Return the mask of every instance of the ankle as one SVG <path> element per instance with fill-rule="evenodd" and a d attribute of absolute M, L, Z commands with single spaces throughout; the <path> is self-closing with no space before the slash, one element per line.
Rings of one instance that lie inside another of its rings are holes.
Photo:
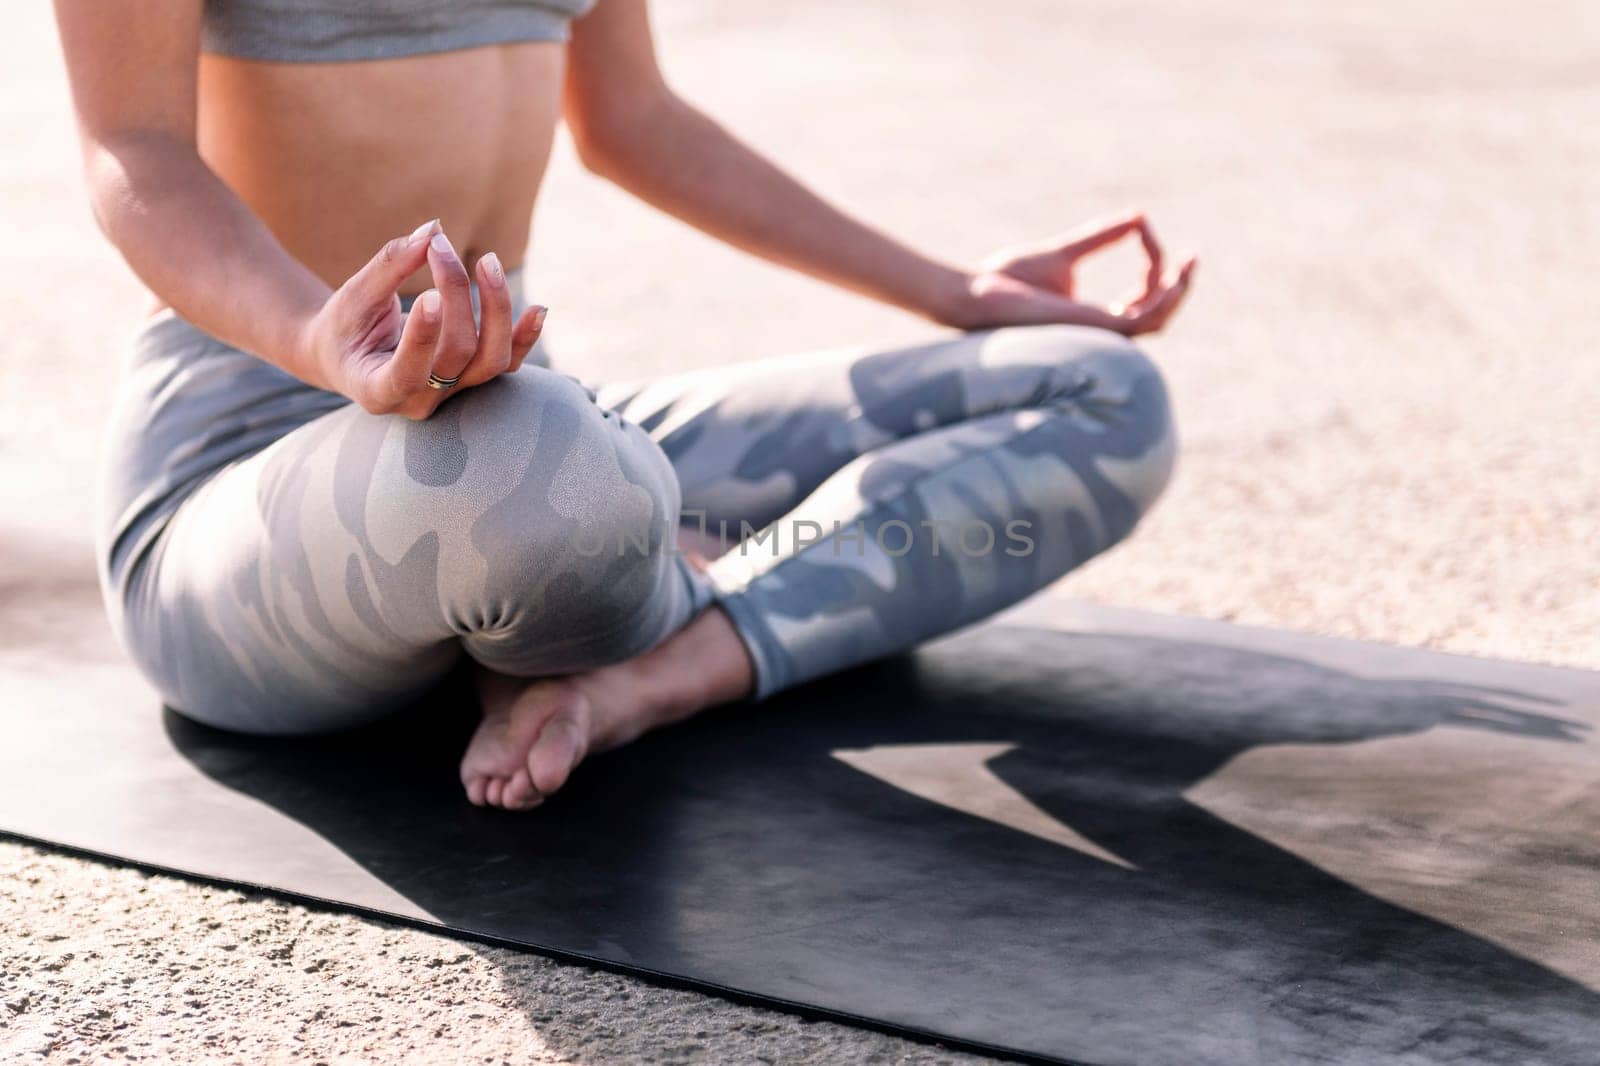
<path fill-rule="evenodd" d="M 674 639 L 632 660 L 605 668 L 590 677 L 602 687 L 609 703 L 622 703 L 650 720 L 670 721 L 705 707 L 700 685 L 692 670 L 687 669 L 681 650 L 673 645 Z"/>
<path fill-rule="evenodd" d="M 733 702 L 749 695 L 754 687 L 753 668 L 744 644 L 727 615 L 721 608 L 713 606 L 695 619 L 668 642 L 650 654 L 661 653 L 662 659 L 658 683 L 663 687 L 663 699 L 669 700 L 675 709 L 687 714 L 712 706 Z"/>
<path fill-rule="evenodd" d="M 585 675 L 593 698 L 612 706 L 625 706 L 633 713 L 658 723 L 673 722 L 715 705 L 731 702 L 749 694 L 753 677 L 743 644 L 720 609 L 705 612 L 660 645 L 641 656 Z"/>

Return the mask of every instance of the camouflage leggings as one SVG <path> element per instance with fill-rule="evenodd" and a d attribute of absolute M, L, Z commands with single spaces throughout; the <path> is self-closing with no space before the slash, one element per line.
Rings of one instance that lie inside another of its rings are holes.
<path fill-rule="evenodd" d="M 1167 399 L 1159 373 L 1135 347 L 1110 334 L 1073 327 L 1012 328 L 886 351 L 849 350 L 745 364 L 593 391 L 540 365 L 459 394 L 424 423 L 372 415 L 214 340 L 169 313 L 140 332 L 121 388 L 101 484 L 101 582 L 118 635 L 170 705 L 216 727 L 259 733 L 307 733 L 367 722 L 416 697 L 466 654 L 497 671 L 524 676 L 564 674 L 631 657 L 657 644 L 714 601 L 726 610 L 752 655 L 758 697 L 947 632 L 1020 600 L 1127 535 L 1167 483 L 1175 451 Z M 739 541 L 703 574 L 672 549 L 681 522 Z"/>

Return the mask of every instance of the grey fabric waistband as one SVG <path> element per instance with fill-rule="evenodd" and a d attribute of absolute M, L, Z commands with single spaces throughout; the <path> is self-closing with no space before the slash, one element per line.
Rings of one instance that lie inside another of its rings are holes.
<path fill-rule="evenodd" d="M 586 12 L 593 0 L 368 0 L 360 4 L 338 3 L 333 0 L 207 0 L 201 45 L 206 52 L 248 59 L 285 62 L 327 62 L 384 59 L 522 41 L 566 41 L 568 21 Z"/>

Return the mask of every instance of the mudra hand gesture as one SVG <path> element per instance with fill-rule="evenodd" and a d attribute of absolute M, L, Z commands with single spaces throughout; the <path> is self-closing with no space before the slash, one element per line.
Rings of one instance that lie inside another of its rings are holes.
<path fill-rule="evenodd" d="M 329 297 L 324 307 L 306 323 L 301 343 L 309 352 L 309 364 L 320 367 L 321 378 L 373 414 L 396 413 L 415 420 L 427 418 L 448 395 L 518 369 L 537 340 L 544 322 L 545 308 L 532 306 L 514 321 L 512 294 L 499 258 L 490 252 L 479 258 L 471 275 L 435 220 L 387 243 L 371 260 Z M 413 274 L 426 265 L 436 286 L 420 294 L 405 313 L 396 291 Z M 475 280 L 482 316 L 474 313 L 472 290 Z"/>
<path fill-rule="evenodd" d="M 1173 273 L 1165 277 L 1164 254 L 1150 224 L 1140 212 L 1055 240 L 1043 247 L 1006 250 L 990 258 L 966 278 L 966 290 L 947 324 L 966 329 L 1059 323 L 1092 326 L 1130 336 L 1159 331 L 1183 303 L 1195 273 L 1197 259 L 1190 257 Z M 1148 260 L 1142 285 L 1121 302 L 1105 306 L 1079 300 L 1076 295 L 1075 272 L 1081 260 L 1135 234 Z"/>

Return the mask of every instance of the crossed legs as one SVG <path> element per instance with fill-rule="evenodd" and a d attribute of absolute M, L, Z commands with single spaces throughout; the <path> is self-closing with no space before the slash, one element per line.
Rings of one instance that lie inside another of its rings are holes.
<path fill-rule="evenodd" d="M 475 802 L 524 807 L 556 789 L 585 754 L 716 703 L 763 696 L 966 625 L 1027 596 L 1126 536 L 1164 487 L 1175 446 L 1162 380 L 1139 350 L 1109 333 L 1071 327 L 1034 327 L 973 334 L 891 351 L 838 351 L 721 368 L 595 392 L 539 366 L 462 392 L 424 422 L 372 415 L 262 368 L 258 360 L 213 342 L 150 364 L 151 374 L 177 364 L 193 380 L 180 396 L 158 388 L 151 418 L 188 419 L 162 463 L 177 472 L 216 461 L 148 543 L 129 542 L 116 599 L 124 641 L 172 707 L 219 728 L 265 734 L 304 734 L 362 725 L 414 699 L 467 655 L 482 669 L 485 720 L 463 763 L 463 781 Z M 685 527 L 708 530 L 723 553 L 702 569 L 671 549 Z M 263 448 L 233 449 L 278 419 L 285 428 Z M 150 506 L 167 506 L 160 485 Z"/>
<path fill-rule="evenodd" d="M 1156 370 L 1137 349 L 1110 334 L 1073 327 L 1039 327 L 970 335 L 888 352 L 846 351 L 758 362 L 600 390 L 600 404 L 644 428 L 670 458 L 682 493 L 682 517 L 697 543 L 712 542 L 724 553 L 706 569 L 717 604 L 640 657 L 531 684 L 486 672 L 481 687 L 486 717 L 461 766 L 472 802 L 526 808 L 556 790 L 583 757 L 709 706 L 776 691 L 953 630 L 1015 603 L 1126 536 L 1159 495 L 1171 472 L 1176 447 L 1164 388 Z"/>

